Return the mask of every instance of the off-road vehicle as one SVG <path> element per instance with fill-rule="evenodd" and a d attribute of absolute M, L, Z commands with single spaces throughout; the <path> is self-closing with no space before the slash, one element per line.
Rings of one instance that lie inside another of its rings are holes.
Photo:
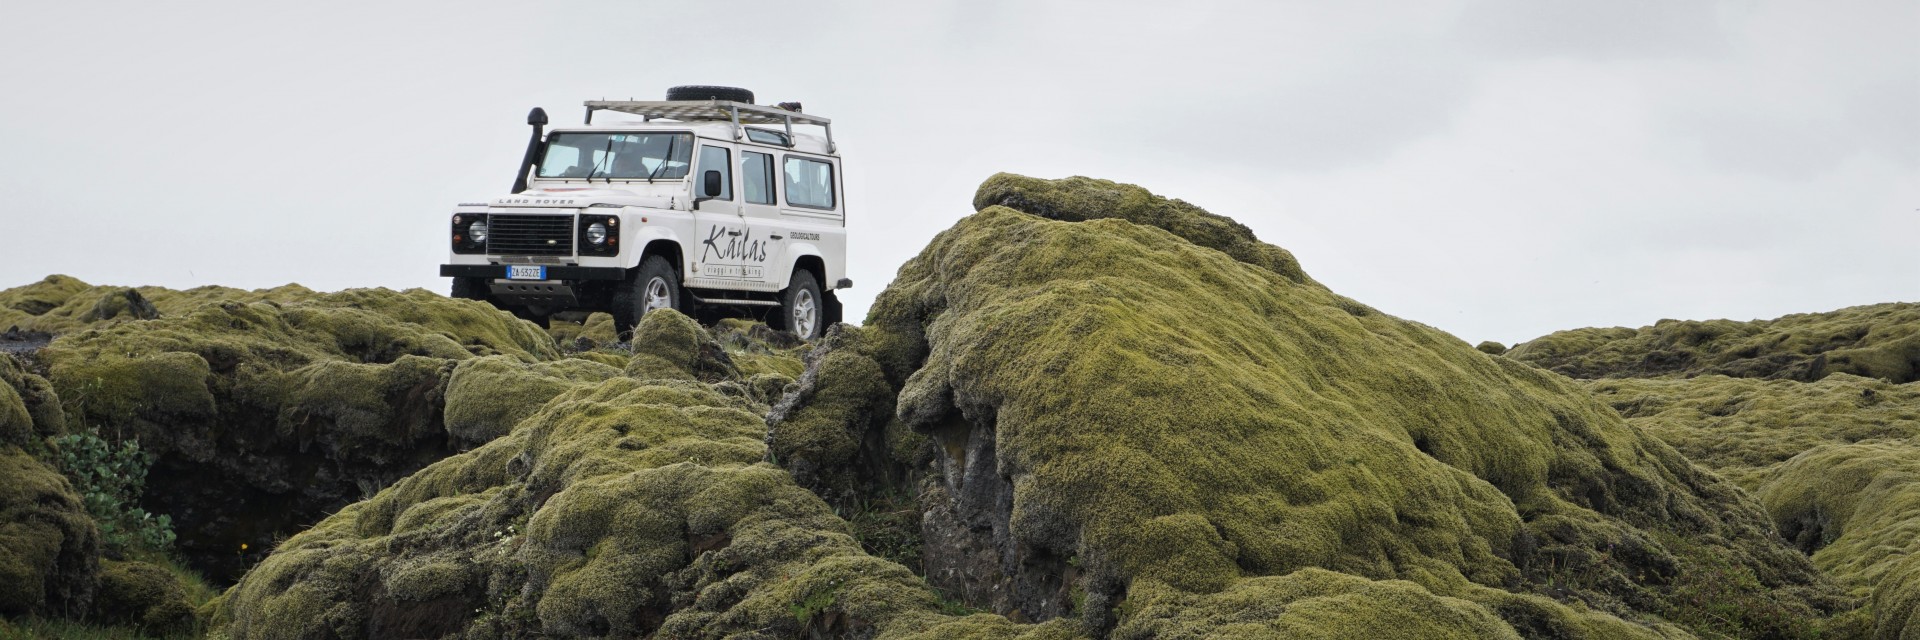
<path fill-rule="evenodd" d="M 485 300 L 544 326 L 554 314 L 608 311 L 622 340 L 648 311 L 673 308 L 697 317 L 720 311 L 751 314 L 810 340 L 841 316 L 835 291 L 852 286 L 845 273 L 845 203 L 841 162 L 828 119 L 802 112 L 799 103 L 757 106 L 750 91 L 726 87 L 674 87 L 663 101 L 587 101 L 584 125 L 547 127 L 547 114 L 536 107 L 527 118 L 533 132 L 509 196 L 456 206 L 450 218 L 450 257 L 439 273 L 452 279 L 453 297 Z M 821 135 L 794 132 L 796 125 L 817 127 Z"/>

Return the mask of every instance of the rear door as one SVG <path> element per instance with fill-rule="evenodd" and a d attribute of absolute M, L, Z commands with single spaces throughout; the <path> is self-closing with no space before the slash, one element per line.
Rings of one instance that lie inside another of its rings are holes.
<path fill-rule="evenodd" d="M 769 267 L 758 280 L 768 288 L 777 288 L 787 274 L 777 272 L 778 267 L 786 264 L 785 248 L 787 231 L 781 213 L 777 188 L 778 180 L 775 155 L 771 149 L 742 146 L 739 150 L 738 171 L 743 219 L 748 228 L 748 235 L 767 240 L 765 265 Z"/>
<path fill-rule="evenodd" d="M 837 158 L 797 153 L 782 153 L 778 169 L 783 205 L 780 210 L 787 244 L 791 250 L 820 254 L 827 272 L 817 274 L 823 291 L 833 288 L 837 278 L 844 274 L 845 228 Z"/>

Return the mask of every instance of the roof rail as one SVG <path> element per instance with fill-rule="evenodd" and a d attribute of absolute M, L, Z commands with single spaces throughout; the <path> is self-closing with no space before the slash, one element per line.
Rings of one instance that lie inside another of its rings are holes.
<path fill-rule="evenodd" d="M 605 110 L 642 116 L 650 121 L 657 118 L 681 121 L 729 121 L 734 124 L 736 140 L 745 135 L 742 124 L 781 124 L 791 141 L 793 124 L 816 125 L 825 129 L 829 152 L 836 151 L 832 136 L 830 119 L 794 111 L 742 102 L 712 99 L 708 100 L 679 101 L 586 101 L 586 122 L 591 125 L 593 112 Z"/>

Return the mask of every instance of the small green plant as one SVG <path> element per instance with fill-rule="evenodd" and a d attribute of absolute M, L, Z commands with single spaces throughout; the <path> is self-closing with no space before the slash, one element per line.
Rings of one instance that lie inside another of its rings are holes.
<path fill-rule="evenodd" d="M 789 612 L 803 628 L 809 625 L 817 615 L 831 607 L 836 602 L 837 589 L 831 589 L 811 593 L 803 601 L 789 605 Z"/>
<path fill-rule="evenodd" d="M 983 610 L 972 608 L 957 596 L 951 595 L 947 591 L 935 588 L 933 592 L 936 604 L 942 614 L 950 616 L 961 617 L 982 613 Z"/>
<path fill-rule="evenodd" d="M 56 441 L 60 467 L 81 497 L 86 508 L 96 521 L 107 546 L 115 551 L 164 550 L 171 546 L 175 538 L 169 516 L 151 514 L 137 506 L 152 459 L 132 440 L 124 441 L 117 447 L 94 434 L 69 434 Z"/>
<path fill-rule="evenodd" d="M 902 492 L 889 490 L 870 498 L 862 499 L 847 519 L 856 538 L 868 553 L 898 563 L 917 573 L 921 572 L 922 540 L 920 514 L 915 497 Z"/>

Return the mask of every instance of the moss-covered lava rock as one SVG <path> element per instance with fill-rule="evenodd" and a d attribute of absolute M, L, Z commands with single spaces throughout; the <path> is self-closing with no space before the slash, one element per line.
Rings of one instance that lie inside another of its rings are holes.
<path fill-rule="evenodd" d="M 0 292 L 0 331 L 16 328 L 25 331 L 58 335 L 89 328 L 100 328 L 181 313 L 211 302 L 297 301 L 315 295 L 313 291 L 296 285 L 253 291 L 214 286 L 206 286 L 182 291 L 155 287 L 124 287 L 91 285 L 70 276 L 52 275 L 38 282 Z"/>
<path fill-rule="evenodd" d="M 80 617 L 88 611 L 96 589 L 101 540 L 96 525 L 66 479 L 57 470 L 13 444 L 0 444 L 0 616 L 35 615 L 58 617 Z"/>
<path fill-rule="evenodd" d="M 1880 638 L 1917 637 L 1920 622 L 1920 564 L 1911 560 L 1920 556 L 1920 383 L 1897 384 L 1845 374 L 1834 374 L 1812 383 L 1705 376 L 1688 379 L 1612 379 L 1592 381 L 1590 387 L 1632 422 L 1675 446 L 1695 460 L 1750 489 L 1791 544 L 1810 555 L 1814 563 L 1872 606 L 1859 612 Z"/>
<path fill-rule="evenodd" d="M 1804 559 L 1773 536 L 1771 523 L 1736 487 L 1690 464 L 1674 449 L 1628 424 L 1569 380 L 1489 355 L 1434 329 L 1386 315 L 1326 290 L 1246 234 L 1193 231 L 1235 228 L 1184 203 L 1161 200 L 1134 187 L 1081 179 L 1046 182 L 999 175 L 982 189 L 985 208 L 937 237 L 874 303 L 862 349 L 898 387 L 896 418 L 933 442 L 938 479 L 924 493 L 928 580 L 978 607 L 1033 619 L 1085 615 L 1087 629 L 1127 628 L 1134 585 L 1150 584 L 1200 596 L 1230 591 L 1248 580 L 1316 567 L 1373 580 L 1407 580 L 1437 595 L 1476 602 L 1528 635 L 1579 636 L 1585 622 L 1610 616 L 1739 636 L 1802 636 L 1840 599 Z M 1044 217 L 998 205 L 1036 202 Z"/>
<path fill-rule="evenodd" d="M 448 299 L 425 291 L 354 290 L 275 301 L 303 289 L 287 287 L 267 292 L 244 292 L 145 320 L 111 323 L 68 333 L 33 355 L 65 406 L 71 426 L 136 441 L 156 458 L 142 507 L 172 517 L 183 555 L 215 578 L 233 579 L 278 536 L 284 536 L 457 449 L 441 419 L 448 379 L 459 360 L 499 355 L 528 363 L 560 358 L 552 340 L 537 328 L 480 302 Z M 156 300 L 194 299 L 230 289 L 166 294 L 153 293 Z"/>
<path fill-rule="evenodd" d="M 145 635 L 160 637 L 175 637 L 193 632 L 197 624 L 195 607 L 179 578 L 166 568 L 141 561 L 106 561 L 101 569 L 99 590 L 95 599 L 92 620 L 136 629 Z"/>
<path fill-rule="evenodd" d="M 1788 315 L 1777 319 L 1743 322 L 1728 320 L 1689 321 L 1663 320 L 1648 328 L 1590 328 L 1557 332 L 1513 347 L 1507 356 L 1577 378 L 1601 378 L 1720 375 L 1735 377 L 1813 381 L 1838 372 L 1901 383 L 1920 380 L 1920 303 L 1890 303 L 1847 308 L 1831 312 Z"/>
<path fill-rule="evenodd" d="M 216 619 L 220 632 L 238 638 L 460 637 L 801 637 L 810 632 L 830 635 L 923 632 L 944 624 L 975 624 L 943 615 L 938 597 L 906 568 L 866 554 L 828 505 L 765 462 L 763 406 L 721 391 L 737 380 L 698 381 L 698 350 L 674 349 L 688 358 L 635 354 L 649 376 L 579 383 L 554 397 L 504 435 L 468 452 L 441 461 L 287 541 L 222 599 Z M 641 327 L 670 332 L 688 319 L 666 312 L 651 314 Z M 658 367 L 679 366 L 677 376 Z"/>

